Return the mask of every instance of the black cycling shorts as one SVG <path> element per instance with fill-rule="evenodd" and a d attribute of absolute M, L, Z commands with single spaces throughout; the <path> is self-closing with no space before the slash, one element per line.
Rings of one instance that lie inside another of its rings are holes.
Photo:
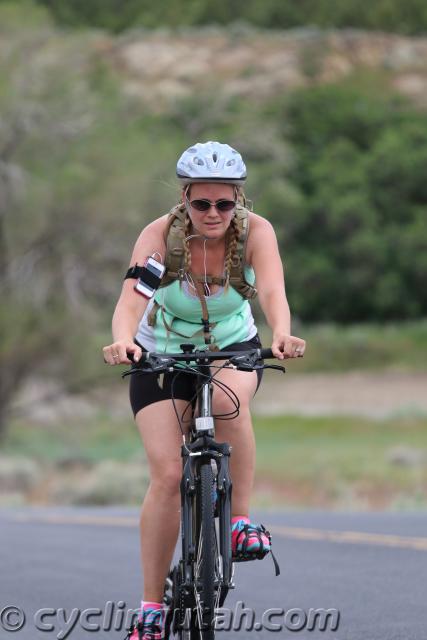
<path fill-rule="evenodd" d="M 189 402 L 195 395 L 195 385 L 196 375 L 191 375 L 187 373 L 182 373 L 178 375 L 177 372 L 163 373 L 162 387 L 159 386 L 159 374 L 141 373 L 135 373 L 130 376 L 130 381 L 129 392 L 131 405 L 134 416 L 143 408 L 153 403 L 164 400 L 171 399 L 172 395 L 171 390 L 172 380 L 175 379 L 173 386 L 173 395 L 175 399 L 181 399 Z M 242 351 L 253 348 L 262 348 L 258 333 L 251 340 L 238 343 L 231 344 L 220 350 L 222 351 Z M 255 394 L 258 389 L 263 375 L 263 369 L 256 371 L 258 379 Z M 147 351 L 135 338 L 134 342 L 140 346 L 143 351 Z"/>

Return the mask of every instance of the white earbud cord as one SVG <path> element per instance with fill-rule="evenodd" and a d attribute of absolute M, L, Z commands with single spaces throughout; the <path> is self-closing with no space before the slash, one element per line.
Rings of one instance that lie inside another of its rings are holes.
<path fill-rule="evenodd" d="M 206 244 L 207 238 L 204 238 L 204 276 L 205 280 L 204 284 L 205 296 L 206 297 L 211 295 L 210 289 L 207 283 L 207 275 L 206 252 Z M 185 273 L 185 275 L 188 285 L 194 289 L 197 292 L 194 282 L 192 278 L 189 274 Z M 199 234 L 192 234 L 194 235 L 187 236 L 184 240 L 188 240 L 195 237 L 204 237 Z"/>

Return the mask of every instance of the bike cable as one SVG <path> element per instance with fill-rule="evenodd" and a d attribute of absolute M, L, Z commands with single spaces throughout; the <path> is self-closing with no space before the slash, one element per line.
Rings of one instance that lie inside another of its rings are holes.
<path fill-rule="evenodd" d="M 186 422 L 190 422 L 192 418 L 186 419 L 184 417 L 190 407 L 193 408 L 193 404 L 196 399 L 198 394 L 198 389 L 185 406 L 180 418 L 175 402 L 174 389 L 176 379 L 180 373 L 185 373 L 193 375 L 197 374 L 202 376 L 223 390 L 235 407 L 233 411 L 223 414 L 214 415 L 213 417 L 219 419 L 232 419 L 239 414 L 240 404 L 240 400 L 234 391 L 227 385 L 221 381 L 215 380 L 215 376 L 224 368 L 226 368 L 230 361 L 226 361 L 223 365 L 215 367 L 215 364 L 210 367 L 219 369 L 213 375 L 203 374 L 198 370 L 190 366 L 179 366 L 179 370 L 173 378 L 171 384 L 171 397 L 173 406 L 182 435 L 184 445 L 185 447 L 185 435 L 183 425 Z"/>
<path fill-rule="evenodd" d="M 239 414 L 240 406 L 240 401 L 236 393 L 225 383 L 219 380 L 214 380 L 215 376 L 219 374 L 222 369 L 227 368 L 229 361 L 225 361 L 223 365 L 219 366 L 211 365 L 211 369 L 215 368 L 218 369 L 213 375 L 204 375 L 207 379 L 218 387 L 221 388 L 234 405 L 234 410 L 230 412 L 222 414 L 216 414 L 212 416 L 213 418 L 224 419 L 234 419 Z M 184 416 L 189 407 L 193 404 L 194 400 L 197 398 L 198 390 L 195 393 L 183 411 L 182 416 Z"/>

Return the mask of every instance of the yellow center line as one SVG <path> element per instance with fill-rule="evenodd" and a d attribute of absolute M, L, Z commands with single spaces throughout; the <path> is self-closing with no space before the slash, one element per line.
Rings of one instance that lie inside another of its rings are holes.
<path fill-rule="evenodd" d="M 391 534 L 384 534 L 353 531 L 336 531 L 308 528 L 292 527 L 277 525 L 269 527 L 270 532 L 286 538 L 326 541 L 338 543 L 357 544 L 369 544 L 382 546 L 406 548 L 427 551 L 427 538 L 422 537 L 402 536 Z"/>
<path fill-rule="evenodd" d="M 337 531 L 312 528 L 277 525 L 268 526 L 270 532 L 281 537 L 302 540 L 313 540 L 349 544 L 368 544 L 387 547 L 404 548 L 427 551 L 427 537 L 402 536 L 391 534 L 372 533 L 357 531 Z M 139 526 L 139 519 L 131 516 L 68 515 L 64 514 L 16 514 L 11 518 L 15 521 L 26 522 L 36 522 L 56 524 L 65 524 L 129 527 L 133 528 Z"/>

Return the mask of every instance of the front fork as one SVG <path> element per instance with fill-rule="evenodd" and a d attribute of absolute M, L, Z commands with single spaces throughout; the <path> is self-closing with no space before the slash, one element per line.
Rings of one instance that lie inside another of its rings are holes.
<path fill-rule="evenodd" d="M 232 581 L 233 570 L 231 546 L 231 512 L 232 484 L 229 472 L 229 463 L 231 446 L 226 443 L 221 443 L 218 447 L 223 447 L 221 451 L 222 455 L 219 460 L 217 480 L 218 502 L 219 528 L 220 548 L 220 554 L 222 558 L 223 568 L 223 587 L 225 590 L 225 595 L 227 590 L 233 586 Z"/>
<path fill-rule="evenodd" d="M 193 564 L 195 560 L 195 533 L 193 525 L 193 506 L 199 467 L 201 458 L 215 460 L 217 467 L 217 493 L 219 524 L 219 552 L 222 559 L 222 589 L 226 592 L 232 585 L 231 532 L 231 504 L 232 484 L 229 472 L 229 462 L 231 446 L 226 443 L 217 443 L 211 435 L 201 435 L 188 445 L 182 445 L 181 454 L 183 461 L 183 473 L 180 486 L 181 496 L 181 533 L 183 568 L 183 586 L 186 593 L 190 593 L 194 582 Z"/>

